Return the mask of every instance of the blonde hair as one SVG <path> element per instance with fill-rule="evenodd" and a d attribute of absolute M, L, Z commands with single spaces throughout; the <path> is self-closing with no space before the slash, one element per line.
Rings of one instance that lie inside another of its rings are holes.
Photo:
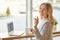
<path fill-rule="evenodd" d="M 42 7 L 40 6 L 45 5 L 47 9 L 47 13 L 48 11 L 47 16 L 49 20 L 50 20 L 53 25 L 54 23 L 54 19 L 52 15 L 53 9 L 52 11 L 52 7 L 50 3 L 43 3 L 39 6 Z"/>

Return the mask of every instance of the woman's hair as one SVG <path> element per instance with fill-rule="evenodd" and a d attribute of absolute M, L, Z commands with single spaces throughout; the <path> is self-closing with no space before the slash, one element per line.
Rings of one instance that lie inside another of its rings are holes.
<path fill-rule="evenodd" d="M 50 20 L 53 25 L 54 23 L 54 19 L 52 15 L 53 9 L 52 11 L 52 7 L 50 3 L 43 3 L 39 6 L 42 7 L 40 6 L 45 5 L 47 9 L 47 13 L 48 11 L 47 16 L 49 20 Z"/>

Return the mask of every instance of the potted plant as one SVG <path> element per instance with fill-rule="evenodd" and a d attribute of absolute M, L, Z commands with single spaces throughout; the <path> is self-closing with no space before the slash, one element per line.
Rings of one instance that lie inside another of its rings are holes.
<path fill-rule="evenodd" d="M 10 11 L 9 6 L 6 11 L 6 15 L 9 16 L 10 15 Z"/>

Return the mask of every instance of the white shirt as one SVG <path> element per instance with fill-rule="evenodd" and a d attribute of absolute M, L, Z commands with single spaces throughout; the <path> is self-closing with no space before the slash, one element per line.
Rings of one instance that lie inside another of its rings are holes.
<path fill-rule="evenodd" d="M 48 19 L 43 18 L 41 21 L 40 23 L 39 21 L 38 27 L 37 25 L 39 32 L 40 30 L 41 35 L 43 35 L 43 31 L 41 31 L 42 27 L 43 27 L 44 23 L 48 22 Z"/>

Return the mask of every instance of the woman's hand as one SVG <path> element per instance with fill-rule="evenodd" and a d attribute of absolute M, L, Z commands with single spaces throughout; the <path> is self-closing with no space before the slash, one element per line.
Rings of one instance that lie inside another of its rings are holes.
<path fill-rule="evenodd" d="M 34 19 L 34 26 L 37 26 L 39 22 L 39 18 L 38 17 Z"/>
<path fill-rule="evenodd" d="M 30 31 L 33 32 L 33 28 L 30 28 Z"/>
<path fill-rule="evenodd" d="M 32 28 L 30 28 L 30 31 L 33 35 L 34 33 L 34 29 Z"/>

